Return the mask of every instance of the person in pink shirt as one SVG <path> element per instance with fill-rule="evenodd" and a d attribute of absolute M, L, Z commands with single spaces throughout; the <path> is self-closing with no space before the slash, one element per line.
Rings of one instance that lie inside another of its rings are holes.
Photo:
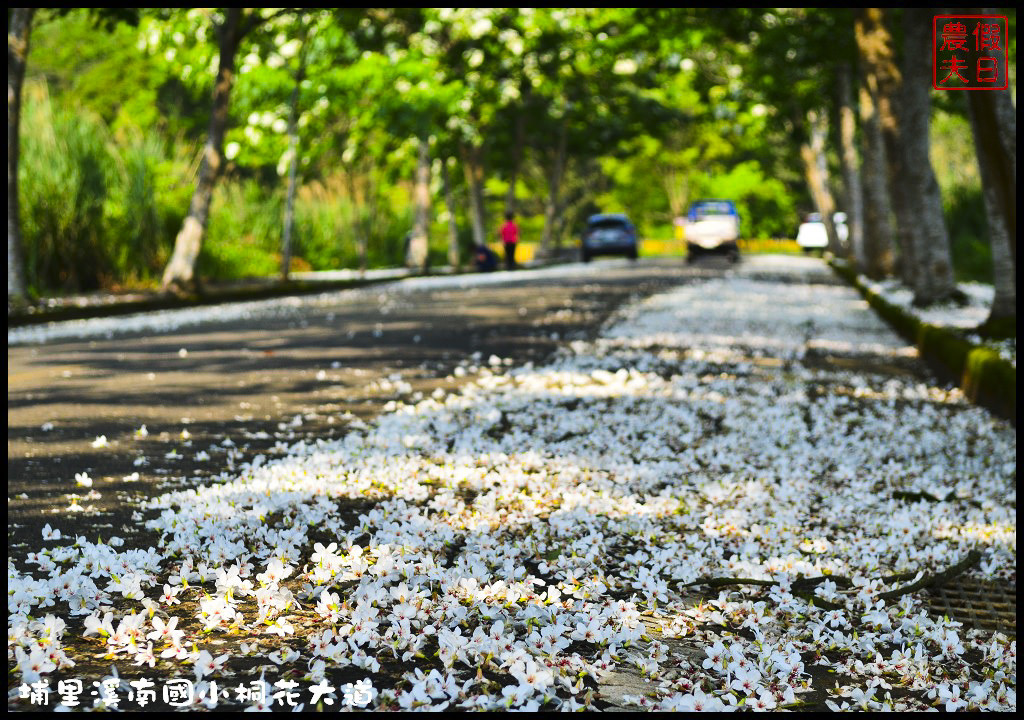
<path fill-rule="evenodd" d="M 502 226 L 500 230 L 500 235 L 504 246 L 506 261 L 506 266 L 509 271 L 516 267 L 515 258 L 516 247 L 519 239 L 519 229 L 514 220 L 514 213 L 510 211 L 505 213 L 506 221 Z"/>

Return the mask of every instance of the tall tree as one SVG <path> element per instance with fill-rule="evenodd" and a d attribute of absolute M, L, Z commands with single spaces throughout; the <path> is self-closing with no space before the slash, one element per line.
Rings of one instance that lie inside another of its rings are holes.
<path fill-rule="evenodd" d="M 568 126 L 569 122 L 568 111 L 564 110 L 557 127 L 555 145 L 549 148 L 548 153 L 550 163 L 547 176 L 548 190 L 547 198 L 544 205 L 544 222 L 540 244 L 538 252 L 542 257 L 548 256 L 552 249 L 553 241 L 560 217 L 560 196 L 566 165 Z"/>
<path fill-rule="evenodd" d="M 232 117 L 240 119 L 226 132 L 227 171 L 236 177 L 282 177 L 287 186 L 281 235 L 281 272 L 284 276 L 292 256 L 315 248 L 302 242 L 314 239 L 295 236 L 299 226 L 295 204 L 304 183 L 314 181 L 321 190 L 326 179 L 335 190 L 348 195 L 346 228 L 355 238 L 360 268 L 368 262 L 370 240 L 379 229 L 378 196 L 381 159 L 396 147 L 385 130 L 394 130 L 377 120 L 380 86 L 391 79 L 388 62 L 379 51 L 392 34 L 379 31 L 390 13 L 344 8 L 330 11 L 306 8 L 273 19 L 247 37 L 231 99 Z M 182 57 L 182 62 L 201 67 L 194 55 Z M 322 224 L 314 234 L 326 231 Z"/>
<path fill-rule="evenodd" d="M 838 67 L 853 60 L 853 45 L 844 30 L 849 24 L 846 11 L 794 8 L 774 8 L 766 11 L 761 9 L 731 11 L 725 16 L 735 18 L 729 33 L 736 47 L 749 46 L 749 51 L 739 56 L 755 80 L 746 91 L 761 98 L 788 133 L 776 141 L 785 162 L 802 170 L 803 183 L 814 207 L 821 216 L 827 232 L 829 248 L 834 252 L 839 253 L 839 241 L 833 220 L 836 204 L 829 175 L 828 148 L 830 108 L 833 104 L 831 89 L 835 87 Z"/>
<path fill-rule="evenodd" d="M 510 10 L 490 8 L 424 9 L 416 22 L 406 22 L 408 61 L 393 64 L 398 83 L 404 88 L 398 104 L 388 99 L 390 88 L 380 103 L 382 120 L 398 132 L 411 134 L 417 141 L 417 167 L 413 185 L 414 225 L 407 255 L 407 264 L 425 268 L 428 241 L 431 164 L 430 155 L 431 146 L 442 160 L 442 178 L 449 215 L 449 260 L 454 256 L 457 265 L 457 236 L 448 159 L 456 155 L 461 162 L 469 197 L 468 212 L 475 244 L 483 244 L 487 241 L 485 183 L 485 165 L 496 107 L 497 88 L 505 72 L 495 58 L 501 54 L 502 42 L 495 29 L 506 21 Z"/>
<path fill-rule="evenodd" d="M 949 300 L 958 294 L 953 274 L 950 242 L 944 218 L 941 195 L 929 154 L 930 103 L 932 39 L 932 17 L 939 11 L 925 8 L 908 8 L 904 11 L 904 43 L 903 80 L 899 113 L 901 146 L 906 159 L 907 193 L 914 227 L 917 231 L 913 239 L 914 251 L 913 283 L 915 304 L 921 306 Z"/>
<path fill-rule="evenodd" d="M 306 56 L 305 47 L 307 40 L 305 26 L 303 25 L 300 48 L 298 52 L 298 66 L 295 77 L 295 82 L 289 104 L 288 134 L 289 144 L 288 182 L 282 236 L 282 254 L 281 275 L 283 280 L 288 281 L 293 248 L 294 208 L 298 181 L 297 174 L 299 162 L 299 137 L 298 126 L 300 89 L 305 78 L 306 64 Z"/>
<path fill-rule="evenodd" d="M 886 138 L 886 124 L 890 130 L 896 127 L 893 111 L 882 86 L 891 76 L 894 66 L 891 56 L 891 38 L 882 21 L 881 9 L 865 9 L 858 12 L 855 22 L 855 34 L 861 57 L 861 88 L 859 105 L 864 136 L 864 157 L 862 173 L 865 196 L 865 250 L 867 257 L 866 274 L 877 279 L 891 274 L 895 269 L 894 238 L 890 215 L 894 204 L 889 189 L 890 167 L 899 160 L 898 146 L 891 150 Z M 890 157 L 896 151 L 897 158 Z"/>
<path fill-rule="evenodd" d="M 864 244 L 864 203 L 856 139 L 856 121 L 852 85 L 852 72 L 849 63 L 840 63 L 837 69 L 838 91 L 837 101 L 839 118 L 840 158 L 844 183 L 845 205 L 847 212 L 847 225 L 849 229 L 850 254 L 856 268 L 863 268 L 866 263 Z"/>
<path fill-rule="evenodd" d="M 822 112 L 811 110 L 807 114 L 806 131 L 807 139 L 801 143 L 800 154 L 813 203 L 825 226 L 828 239 L 828 248 L 834 255 L 838 255 L 840 250 L 838 237 L 833 218 L 836 208 L 834 198 L 830 190 L 825 147 L 828 134 L 827 116 Z"/>
<path fill-rule="evenodd" d="M 8 173 L 7 203 L 8 211 L 8 308 L 25 303 L 26 291 L 24 265 L 21 247 L 20 214 L 18 187 L 18 171 L 21 94 L 29 48 L 32 18 L 35 8 L 11 8 L 9 15 L 8 52 Z"/>
<path fill-rule="evenodd" d="M 526 147 L 526 119 L 528 100 L 530 93 L 529 79 L 524 77 L 521 82 L 520 92 L 521 104 L 515 108 L 514 133 L 511 148 L 510 168 L 508 175 L 508 187 L 505 200 L 505 212 L 515 214 L 518 210 L 516 203 L 516 186 Z"/>
<path fill-rule="evenodd" d="M 995 294 L 989 316 L 981 329 L 1000 336 L 1014 329 L 1016 310 L 1016 213 L 1015 112 L 1009 90 L 968 92 L 968 113 L 971 123 L 981 177 L 992 253 Z"/>
<path fill-rule="evenodd" d="M 877 110 L 877 89 L 869 76 L 862 71 L 858 105 L 862 131 L 862 149 L 861 177 L 864 196 L 864 264 L 859 269 L 873 279 L 878 279 L 892 274 L 895 268 L 894 239 L 891 204 L 887 183 L 886 151 Z"/>
<path fill-rule="evenodd" d="M 447 255 L 449 264 L 456 273 L 460 270 L 460 253 L 457 224 L 456 205 L 448 168 L 449 158 L 441 158 L 441 172 L 443 191 L 448 219 L 448 248 Z"/>
<path fill-rule="evenodd" d="M 996 335 L 1015 333 L 1016 300 L 1016 116 L 1010 89 L 981 92 L 967 92 L 968 109 L 981 176 L 992 253 L 995 294 L 989 316 L 981 328 L 985 332 Z M 984 14 L 994 14 L 994 9 L 982 9 Z"/>
<path fill-rule="evenodd" d="M 173 254 L 164 271 L 161 284 L 164 291 L 179 292 L 200 291 L 197 264 L 208 222 L 215 186 L 224 169 L 224 140 L 229 121 L 231 92 L 236 80 L 236 57 L 243 40 L 257 28 L 290 10 L 282 10 L 266 13 L 260 9 L 227 8 L 211 15 L 211 24 L 218 47 L 218 68 L 212 91 L 210 117 L 195 188 L 186 217 L 176 237 Z"/>
<path fill-rule="evenodd" d="M 430 185 L 431 169 L 429 137 L 420 137 L 417 142 L 417 160 L 413 190 L 414 222 L 405 260 L 407 266 L 426 273 L 427 268 L 429 245 L 430 203 Z"/>
<path fill-rule="evenodd" d="M 231 91 L 235 81 L 235 58 L 240 44 L 246 33 L 253 28 L 254 15 L 246 16 L 243 8 L 227 8 L 221 20 L 212 20 L 213 29 L 218 42 L 219 64 L 212 95 L 210 119 L 195 190 L 184 222 L 176 238 L 173 254 L 163 274 L 162 285 L 163 289 L 181 292 L 200 290 L 196 266 L 207 226 L 215 185 L 223 169 L 223 145 L 228 123 Z"/>
<path fill-rule="evenodd" d="M 469 207 L 472 231 L 475 245 L 479 246 L 485 244 L 487 239 L 487 224 L 485 212 L 484 182 L 485 170 L 483 159 L 485 150 L 482 144 L 478 144 L 472 140 L 465 140 L 460 143 L 460 158 L 463 168 L 469 196 Z"/>
<path fill-rule="evenodd" d="M 551 9 L 536 13 L 531 20 L 534 32 L 526 31 L 532 39 L 525 65 L 531 86 L 531 115 L 534 119 L 534 147 L 547 185 L 540 253 L 547 253 L 559 246 L 565 229 L 574 221 L 573 215 L 593 205 L 585 199 L 595 185 L 593 177 L 601 167 L 593 159 L 624 152 L 624 143 L 641 135 L 660 135 L 682 119 L 678 109 L 666 109 L 660 91 L 662 69 L 651 18 L 633 9 L 606 8 L 588 11 L 576 9 Z"/>

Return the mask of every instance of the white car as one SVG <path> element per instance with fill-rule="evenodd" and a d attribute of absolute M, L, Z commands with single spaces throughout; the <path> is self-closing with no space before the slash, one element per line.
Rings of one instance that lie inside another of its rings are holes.
<path fill-rule="evenodd" d="M 693 203 L 685 217 L 676 219 L 676 223 L 687 243 L 687 258 L 690 262 L 702 254 L 713 252 L 724 252 L 734 263 L 739 257 L 740 218 L 734 202 L 727 200 L 702 200 Z"/>
<path fill-rule="evenodd" d="M 806 252 L 811 252 L 816 250 L 823 251 L 828 247 L 828 238 L 825 225 L 819 213 L 812 213 L 807 217 L 807 221 L 800 224 L 795 242 Z M 833 215 L 833 221 L 840 244 L 845 246 L 849 233 L 845 213 L 838 212 Z"/>

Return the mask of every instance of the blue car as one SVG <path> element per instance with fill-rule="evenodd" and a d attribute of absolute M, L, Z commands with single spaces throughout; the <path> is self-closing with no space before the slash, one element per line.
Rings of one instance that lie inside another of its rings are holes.
<path fill-rule="evenodd" d="M 589 217 L 582 235 L 581 248 L 581 259 L 586 262 L 599 255 L 623 255 L 635 261 L 638 256 L 638 244 L 636 228 L 625 214 L 615 213 L 613 214 L 597 214 Z"/>

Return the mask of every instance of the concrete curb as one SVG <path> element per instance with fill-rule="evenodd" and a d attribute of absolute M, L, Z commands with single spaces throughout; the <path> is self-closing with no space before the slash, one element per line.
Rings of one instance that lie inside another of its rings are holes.
<path fill-rule="evenodd" d="M 403 268 L 389 268 L 365 271 L 347 270 L 293 273 L 291 281 L 283 282 L 276 278 L 257 278 L 207 287 L 202 294 L 175 296 L 154 291 L 118 298 L 88 302 L 88 298 L 82 298 L 83 302 L 68 301 L 53 307 L 37 305 L 8 314 L 8 329 L 64 321 L 119 316 L 137 313 L 198 307 L 312 294 L 357 288 L 411 278 L 446 276 L 457 277 L 479 273 L 469 267 L 457 274 L 448 266 L 431 268 L 425 275 Z M 519 268 L 525 270 L 538 269 L 571 262 L 571 257 L 565 256 L 523 263 Z"/>
<path fill-rule="evenodd" d="M 848 266 L 829 259 L 829 265 L 837 275 L 855 287 L 879 316 L 904 338 L 917 347 L 921 357 L 940 378 L 955 383 L 964 393 L 968 399 L 1016 425 L 1016 369 L 993 350 L 970 342 L 954 330 L 923 322 L 901 308 L 889 302 L 861 282 L 855 270 Z"/>
<path fill-rule="evenodd" d="M 8 316 L 8 329 L 71 320 L 79 320 L 165 310 L 172 310 L 301 295 L 356 288 L 392 281 L 392 278 L 331 281 L 303 281 L 283 283 L 256 282 L 220 288 L 211 288 L 202 294 L 181 297 L 154 292 L 130 299 L 90 304 L 68 304 L 53 308 L 41 307 Z"/>

